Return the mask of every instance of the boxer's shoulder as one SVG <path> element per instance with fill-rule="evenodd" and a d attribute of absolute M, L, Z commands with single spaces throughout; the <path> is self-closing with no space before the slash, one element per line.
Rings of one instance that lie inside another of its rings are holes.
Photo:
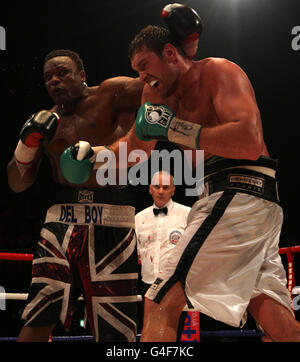
<path fill-rule="evenodd" d="M 201 60 L 197 62 L 195 62 L 195 66 L 200 70 L 202 71 L 203 75 L 203 76 L 207 75 L 216 77 L 221 76 L 225 73 L 225 74 L 232 73 L 230 74 L 238 73 L 242 72 L 242 69 L 235 63 L 225 58 L 221 58 L 211 57 L 210 58 L 206 58 Z"/>
<path fill-rule="evenodd" d="M 201 77 L 201 84 L 208 89 L 216 89 L 218 84 L 229 84 L 229 81 L 235 82 L 236 81 L 240 81 L 244 78 L 247 78 L 243 70 L 235 63 L 227 59 L 223 58 L 218 58 L 212 57 L 210 58 L 206 58 L 196 62 L 195 61 L 194 68 L 195 73 L 199 74 L 199 80 Z"/>
<path fill-rule="evenodd" d="M 201 73 L 202 76 L 209 75 L 217 74 L 221 71 L 227 68 L 233 67 L 234 63 L 224 58 L 210 57 L 209 58 L 205 58 L 197 61 L 192 62 L 191 72 L 196 72 Z"/>

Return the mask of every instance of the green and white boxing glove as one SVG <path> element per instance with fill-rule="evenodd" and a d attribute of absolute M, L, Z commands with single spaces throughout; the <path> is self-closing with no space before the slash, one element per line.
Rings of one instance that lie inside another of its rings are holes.
<path fill-rule="evenodd" d="M 164 105 L 153 104 L 149 102 L 147 102 L 141 106 L 137 114 L 135 130 L 137 137 L 143 141 L 149 141 L 153 139 L 164 140 L 168 140 L 175 143 L 181 144 L 193 149 L 199 149 L 199 137 L 201 132 L 202 126 L 188 121 L 182 120 L 176 117 L 174 112 L 168 107 Z"/>
<path fill-rule="evenodd" d="M 65 179 L 71 183 L 76 184 L 82 184 L 86 182 L 90 177 L 94 162 L 95 162 L 95 155 L 89 143 L 85 141 L 79 141 L 79 142 L 71 146 L 65 150 L 62 154 L 60 158 L 60 165 L 62 173 Z"/>

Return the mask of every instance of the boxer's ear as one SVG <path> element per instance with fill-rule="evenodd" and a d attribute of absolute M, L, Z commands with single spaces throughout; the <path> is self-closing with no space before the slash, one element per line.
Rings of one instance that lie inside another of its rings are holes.
<path fill-rule="evenodd" d="M 178 53 L 176 49 L 172 44 L 168 43 L 164 46 L 164 48 L 162 52 L 162 56 L 165 61 L 169 63 L 174 63 L 177 59 Z"/>
<path fill-rule="evenodd" d="M 86 74 L 84 70 L 80 70 L 82 71 L 79 71 L 79 75 L 81 79 L 82 82 L 85 82 L 86 80 Z"/>

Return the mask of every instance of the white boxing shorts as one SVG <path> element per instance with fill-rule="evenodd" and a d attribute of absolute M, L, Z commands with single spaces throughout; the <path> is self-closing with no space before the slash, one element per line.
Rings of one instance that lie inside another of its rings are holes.
<path fill-rule="evenodd" d="M 182 284 L 187 300 L 187 306 L 234 327 L 239 327 L 245 322 L 246 312 L 250 299 L 264 293 L 291 310 L 291 298 L 286 286 L 286 274 L 278 250 L 279 239 L 283 218 L 282 209 L 278 203 L 273 201 L 273 188 L 275 184 L 270 177 L 253 171 L 235 169 L 218 174 L 219 179 L 211 181 L 210 187 L 225 190 L 207 194 L 195 203 L 190 213 L 187 227 L 169 260 L 168 264 L 148 291 L 146 297 L 158 303 L 177 280 Z"/>

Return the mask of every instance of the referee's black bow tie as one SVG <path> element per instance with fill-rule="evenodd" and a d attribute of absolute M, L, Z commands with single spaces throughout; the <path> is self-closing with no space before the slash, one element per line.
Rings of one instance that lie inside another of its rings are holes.
<path fill-rule="evenodd" d="M 166 207 L 162 207 L 164 208 L 153 208 L 153 212 L 156 217 L 159 213 L 164 213 L 166 216 L 168 212 L 168 208 Z"/>

